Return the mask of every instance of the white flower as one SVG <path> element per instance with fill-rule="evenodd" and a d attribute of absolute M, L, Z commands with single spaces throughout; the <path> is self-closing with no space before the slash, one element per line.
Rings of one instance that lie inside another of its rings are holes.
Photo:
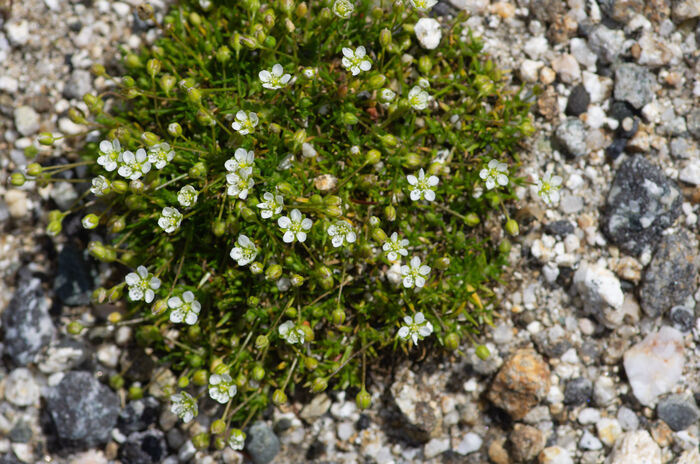
<path fill-rule="evenodd" d="M 191 421 L 198 413 L 198 408 L 196 399 L 186 392 L 184 391 L 178 394 L 173 394 L 170 398 L 172 402 L 171 411 L 186 423 Z"/>
<path fill-rule="evenodd" d="M 429 18 L 422 18 L 415 24 L 414 31 L 419 42 L 423 48 L 431 50 L 436 48 L 439 44 L 442 35 L 439 23 L 435 19 Z"/>
<path fill-rule="evenodd" d="M 101 175 L 96 176 L 98 177 L 93 178 L 91 182 L 92 184 L 90 191 L 97 196 L 102 196 L 108 193 L 111 188 L 111 184 L 109 180 Z"/>
<path fill-rule="evenodd" d="M 182 297 L 176 296 L 169 298 L 167 303 L 169 308 L 173 310 L 170 315 L 170 321 L 174 323 L 179 323 L 184 322 L 189 325 L 194 325 L 197 321 L 199 313 L 201 309 L 201 304 L 195 299 L 192 291 L 185 291 L 182 295 Z"/>
<path fill-rule="evenodd" d="M 242 450 L 244 447 L 246 438 L 246 434 L 241 430 L 236 428 L 231 430 L 230 436 L 228 442 L 229 446 L 234 450 Z"/>
<path fill-rule="evenodd" d="M 216 374 L 212 374 L 209 379 L 209 396 L 214 400 L 222 404 L 227 403 L 231 398 L 235 396 L 237 392 L 237 388 L 233 381 L 232 377 L 228 374 L 225 373 L 220 375 Z"/>
<path fill-rule="evenodd" d="M 431 334 L 433 330 L 432 324 L 426 320 L 422 312 L 417 312 L 413 318 L 407 315 L 403 319 L 405 324 L 398 330 L 398 335 L 402 340 L 406 340 L 410 337 L 414 344 Z"/>
<path fill-rule="evenodd" d="M 239 148 L 234 152 L 234 157 L 226 161 L 224 166 L 229 172 L 237 174 L 243 178 L 248 178 L 252 173 L 254 162 L 254 151 L 247 151 L 243 148 Z"/>
<path fill-rule="evenodd" d="M 158 220 L 158 224 L 166 233 L 170 234 L 176 231 L 179 227 L 184 216 L 176 208 L 170 207 L 164 207 L 161 214 L 160 218 Z"/>
<path fill-rule="evenodd" d="M 99 150 L 102 154 L 98 157 L 97 162 L 100 165 L 104 167 L 104 169 L 110 172 L 117 169 L 119 159 L 122 152 L 121 149 L 120 143 L 117 139 L 111 140 L 113 141 L 104 140 L 99 143 Z"/>
<path fill-rule="evenodd" d="M 431 268 L 426 265 L 421 265 L 421 259 L 415 255 L 411 260 L 410 265 L 403 265 L 401 268 L 401 272 L 403 279 L 403 284 L 405 288 L 419 287 L 423 287 L 425 283 L 425 278 L 430 272 Z"/>
<path fill-rule="evenodd" d="M 327 232 L 330 237 L 334 247 L 340 247 L 345 242 L 350 243 L 354 243 L 357 237 L 355 232 L 347 221 L 339 220 L 328 227 Z"/>
<path fill-rule="evenodd" d="M 126 275 L 125 280 L 126 283 L 129 287 L 129 298 L 133 301 L 138 301 L 143 300 L 147 303 L 152 302 L 155 296 L 154 290 L 158 290 L 160 288 L 161 280 L 149 273 L 145 266 L 139 266 L 134 274 L 133 272 Z"/>
<path fill-rule="evenodd" d="M 371 68 L 371 62 L 366 55 L 366 51 L 364 46 L 360 46 L 354 51 L 349 48 L 344 47 L 342 50 L 344 56 L 342 59 L 342 63 L 345 68 L 351 71 L 352 75 L 354 76 L 358 75 L 361 71 L 369 71 Z"/>
<path fill-rule="evenodd" d="M 157 169 L 161 169 L 166 166 L 168 162 L 172 161 L 175 155 L 174 151 L 170 149 L 170 145 L 164 142 L 150 146 L 148 154 L 149 162 L 154 165 Z"/>
<path fill-rule="evenodd" d="M 284 233 L 283 240 L 286 243 L 291 243 L 295 241 L 295 239 L 303 243 L 306 239 L 307 235 L 306 231 L 310 230 L 313 224 L 311 220 L 303 216 L 298 209 L 293 209 L 290 214 L 290 217 L 282 216 L 278 219 L 278 224 Z"/>
<path fill-rule="evenodd" d="M 425 12 L 429 10 L 438 3 L 437 0 L 408 0 L 413 8 L 420 11 Z"/>
<path fill-rule="evenodd" d="M 508 185 L 508 178 L 506 174 L 508 168 L 506 164 L 493 159 L 488 162 L 487 168 L 484 168 L 480 171 L 479 176 L 485 183 L 488 190 L 495 188 L 497 184 L 501 186 Z"/>
<path fill-rule="evenodd" d="M 253 261 L 257 255 L 258 250 L 253 242 L 244 234 L 239 235 L 237 242 L 238 246 L 233 247 L 230 253 L 231 258 L 237 262 L 240 267 L 248 264 Z"/>
<path fill-rule="evenodd" d="M 126 178 L 133 180 L 137 179 L 149 172 L 151 168 L 151 164 L 148 160 L 147 154 L 144 149 L 140 148 L 136 152 L 135 154 L 130 151 L 123 152 L 121 158 L 122 163 L 118 169 L 118 174 Z"/>
<path fill-rule="evenodd" d="M 255 183 L 252 176 L 248 177 L 242 177 L 238 174 L 234 173 L 229 173 L 226 178 L 228 184 L 227 195 L 237 197 L 240 199 L 246 199 L 250 190 L 252 189 Z"/>
<path fill-rule="evenodd" d="M 389 103 L 393 101 L 396 96 L 396 92 L 390 89 L 383 89 L 379 91 L 379 100 L 383 103 Z"/>
<path fill-rule="evenodd" d="M 257 114 L 252 112 L 247 113 L 243 110 L 239 110 L 236 114 L 236 120 L 232 124 L 232 128 L 238 132 L 242 135 L 246 135 L 254 131 L 259 121 Z"/>
<path fill-rule="evenodd" d="M 282 211 L 284 203 L 282 195 L 274 195 L 269 192 L 265 192 L 263 195 L 264 202 L 258 203 L 257 207 L 261 209 L 261 218 L 267 219 L 271 217 L 275 214 L 278 214 Z"/>
<path fill-rule="evenodd" d="M 398 233 L 394 232 L 391 236 L 389 240 L 383 244 L 383 249 L 387 254 L 388 259 L 393 262 L 399 260 L 399 256 L 407 256 L 408 252 L 406 248 L 409 244 L 409 242 L 407 239 L 403 239 L 399 240 Z"/>
<path fill-rule="evenodd" d="M 282 65 L 278 63 L 273 66 L 271 70 L 264 70 L 259 72 L 259 77 L 263 84 L 261 85 L 265 88 L 270 89 L 279 89 L 285 86 L 289 82 L 291 78 L 291 74 L 283 74 L 283 69 Z"/>
<path fill-rule="evenodd" d="M 315 68 L 309 67 L 305 68 L 304 68 L 302 72 L 306 78 L 307 77 L 309 79 L 313 78 L 316 76 L 316 72 Z"/>
<path fill-rule="evenodd" d="M 419 86 L 415 86 L 409 91 L 408 98 L 408 102 L 411 107 L 417 110 L 423 110 L 427 108 L 429 98 L 429 94 Z"/>
<path fill-rule="evenodd" d="M 291 321 L 287 321 L 279 326 L 278 331 L 281 338 L 285 340 L 290 344 L 297 344 L 295 343 L 303 344 L 305 340 L 305 334 L 304 330 L 298 327 Z"/>
<path fill-rule="evenodd" d="M 549 173 L 544 175 L 542 179 L 538 179 L 536 187 L 537 189 L 537 193 L 548 206 L 552 206 L 559 202 L 560 195 L 558 191 L 560 187 L 561 189 L 562 177 Z"/>
<path fill-rule="evenodd" d="M 408 175 L 407 178 L 408 183 L 412 186 L 410 193 L 410 200 L 417 201 L 423 198 L 429 201 L 435 200 L 435 193 L 434 189 L 440 181 L 436 176 L 432 175 L 426 178 L 424 171 L 421 167 L 417 177 L 413 175 Z"/>
<path fill-rule="evenodd" d="M 339 17 L 345 19 L 349 18 L 352 13 L 353 13 L 354 9 L 354 5 L 350 1 L 346 0 L 336 0 L 332 7 L 333 12 Z"/>
<path fill-rule="evenodd" d="M 192 185 L 186 185 L 179 190 L 177 197 L 179 204 L 184 207 L 190 207 L 196 204 L 198 197 L 198 193 Z"/>

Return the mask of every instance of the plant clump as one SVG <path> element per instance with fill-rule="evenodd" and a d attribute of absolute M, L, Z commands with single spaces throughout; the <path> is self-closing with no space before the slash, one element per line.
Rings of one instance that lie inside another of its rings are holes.
<path fill-rule="evenodd" d="M 508 217 L 507 205 L 515 196 L 518 143 L 533 131 L 526 102 L 506 86 L 506 78 L 482 52 L 482 43 L 465 29 L 463 15 L 441 24 L 428 17 L 435 0 L 398 3 L 339 0 L 326 2 L 262 1 L 219 2 L 182 0 L 163 18 L 161 39 L 148 49 L 124 56 L 125 74 L 116 78 L 118 104 L 106 111 L 105 95 L 85 95 L 92 117 L 73 112 L 71 117 L 100 131 L 99 143 L 89 143 L 82 155 L 92 174 L 85 228 L 104 228 L 106 240 L 88 245 L 95 258 L 123 266 L 123 279 L 95 292 L 96 301 L 127 301 L 129 318 L 139 321 L 136 340 L 149 347 L 180 376 L 169 397 L 174 411 L 185 422 L 198 415 L 197 399 L 207 396 L 226 406 L 208 434 L 197 438 L 198 445 L 241 448 L 245 440 L 244 425 L 271 402 L 279 405 L 300 386 L 318 392 L 328 388 L 358 387 L 357 405 L 368 407 L 370 400 L 366 387 L 367 362 L 383 350 L 409 351 L 417 346 L 454 350 L 492 321 L 493 293 L 489 288 L 502 273 L 510 247 L 506 234 L 517 234 L 517 223 Z M 537 187 L 554 202 L 559 180 L 551 176 Z M 38 181 L 50 181 L 56 167 L 31 167 Z M 52 212 L 49 232 L 57 234 L 66 212 Z M 44 135 L 41 143 L 52 144 L 55 137 Z M 140 13 L 148 20 L 150 10 L 145 6 Z"/>

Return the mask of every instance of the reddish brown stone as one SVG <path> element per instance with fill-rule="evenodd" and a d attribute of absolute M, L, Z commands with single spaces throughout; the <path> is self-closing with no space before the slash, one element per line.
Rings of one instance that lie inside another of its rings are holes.
<path fill-rule="evenodd" d="M 548 394 L 550 386 L 550 370 L 540 355 L 531 349 L 521 349 L 509 358 L 501 368 L 494 380 L 488 395 L 489 400 L 498 407 L 506 411 L 515 420 L 521 419 Z"/>

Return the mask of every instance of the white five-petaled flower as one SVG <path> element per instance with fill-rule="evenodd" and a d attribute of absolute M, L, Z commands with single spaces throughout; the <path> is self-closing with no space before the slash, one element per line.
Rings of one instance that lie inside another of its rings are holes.
<path fill-rule="evenodd" d="M 90 191 L 97 196 L 102 196 L 108 193 L 111 188 L 111 184 L 109 180 L 101 175 L 96 176 L 98 177 L 93 178 L 91 182 L 92 186 L 91 185 Z"/>
<path fill-rule="evenodd" d="M 170 400 L 172 401 L 171 410 L 176 415 L 185 423 L 190 422 L 198 413 L 198 408 L 196 399 L 186 392 L 182 391 L 181 393 L 171 395 Z"/>
<path fill-rule="evenodd" d="M 283 88 L 291 79 L 291 74 L 284 74 L 283 68 L 281 64 L 277 63 L 269 70 L 264 70 L 259 72 L 259 77 L 264 88 L 273 90 Z"/>
<path fill-rule="evenodd" d="M 415 86 L 409 91 L 408 98 L 408 102 L 411 107 L 417 110 L 423 110 L 427 108 L 429 98 L 429 94 L 419 86 Z"/>
<path fill-rule="evenodd" d="M 185 291 L 181 297 L 176 296 L 169 298 L 167 303 L 169 308 L 172 309 L 170 316 L 170 321 L 174 323 L 179 323 L 184 322 L 189 325 L 194 325 L 197 321 L 199 313 L 201 309 L 201 305 L 194 297 L 194 293 L 190 291 Z"/>
<path fill-rule="evenodd" d="M 152 302 L 155 296 L 155 292 L 153 291 L 160 289 L 161 280 L 149 273 L 145 266 L 138 266 L 136 272 L 133 272 L 126 275 L 125 280 L 126 283 L 129 287 L 129 298 L 133 301 L 138 301 L 143 300 L 148 303 Z"/>
<path fill-rule="evenodd" d="M 538 179 L 536 187 L 537 189 L 537 193 L 548 206 L 552 206 L 559 202 L 560 195 L 558 191 L 561 186 L 562 178 L 559 176 L 549 173 L 544 175 L 542 179 Z"/>
<path fill-rule="evenodd" d="M 490 190 L 496 187 L 496 185 L 504 186 L 508 185 L 508 178 L 506 174 L 508 167 L 505 163 L 500 162 L 495 159 L 491 159 L 488 164 L 487 167 L 482 169 L 479 174 L 480 178 L 485 181 L 486 188 Z"/>
<path fill-rule="evenodd" d="M 410 337 L 414 344 L 431 334 L 433 330 L 432 324 L 426 320 L 422 312 L 418 312 L 412 317 L 407 315 L 403 319 L 405 324 L 398 330 L 398 336 L 403 340 L 408 340 Z"/>
<path fill-rule="evenodd" d="M 198 197 L 198 193 L 194 187 L 190 185 L 186 185 L 181 188 L 178 193 L 177 198 L 180 205 L 184 207 L 190 207 L 196 204 Z"/>
<path fill-rule="evenodd" d="M 408 252 L 406 248 L 409 244 L 409 241 L 406 239 L 399 239 L 398 233 L 394 231 L 388 241 L 384 243 L 382 249 L 387 253 L 387 257 L 391 262 L 396 261 L 400 259 L 399 256 L 407 256 Z"/>
<path fill-rule="evenodd" d="M 168 162 L 172 161 L 175 155 L 174 150 L 171 150 L 170 145 L 164 142 L 162 143 L 156 144 L 150 147 L 148 153 L 148 158 L 150 163 L 155 166 L 156 169 L 161 169 L 166 166 Z"/>
<path fill-rule="evenodd" d="M 233 247 L 230 253 L 231 258 L 236 261 L 240 267 L 248 264 L 256 258 L 258 250 L 254 243 L 246 235 L 240 234 L 237 241 L 238 245 Z"/>
<path fill-rule="evenodd" d="M 303 329 L 296 326 L 294 322 L 290 321 L 287 321 L 279 326 L 278 330 L 280 337 L 287 341 L 287 343 L 292 344 L 303 344 L 305 340 L 305 333 Z"/>
<path fill-rule="evenodd" d="M 283 240 L 286 243 L 291 243 L 297 240 L 301 242 L 305 241 L 307 237 L 307 231 L 311 229 L 313 222 L 309 219 L 304 217 L 298 209 L 293 209 L 291 212 L 289 217 L 285 216 L 278 217 L 278 224 L 284 233 Z"/>
<path fill-rule="evenodd" d="M 246 135 L 250 133 L 254 132 L 256 126 L 258 125 L 259 119 L 256 113 L 252 112 L 247 113 L 243 110 L 239 110 L 236 114 L 236 120 L 232 124 L 232 128 L 242 135 Z"/>
<path fill-rule="evenodd" d="M 209 378 L 209 396 L 214 400 L 222 404 L 227 403 L 231 398 L 235 396 L 237 392 L 237 388 L 233 381 L 232 377 L 229 374 L 226 373 L 222 374 L 212 374 Z"/>
<path fill-rule="evenodd" d="M 158 224 L 166 233 L 170 234 L 176 231 L 179 227 L 184 216 L 176 208 L 170 207 L 164 207 L 158 220 Z"/>
<path fill-rule="evenodd" d="M 357 237 L 355 232 L 347 221 L 339 220 L 328 227 L 327 232 L 330 237 L 334 247 L 340 247 L 345 242 L 350 243 L 354 243 Z"/>
<path fill-rule="evenodd" d="M 111 172 L 118 168 L 118 162 L 122 153 L 120 143 L 117 139 L 111 140 L 113 141 L 104 140 L 99 143 L 99 150 L 102 154 L 98 157 L 97 162 L 99 165 L 103 166 L 105 170 Z"/>
<path fill-rule="evenodd" d="M 238 148 L 235 152 L 233 157 L 226 161 L 224 165 L 227 171 L 238 174 L 241 178 L 248 178 L 252 173 L 254 164 L 254 151 L 247 151 L 242 148 Z"/>
<path fill-rule="evenodd" d="M 438 184 L 439 180 L 436 176 L 432 175 L 426 178 L 424 170 L 420 168 L 417 178 L 415 175 L 408 175 L 407 180 L 411 187 L 410 196 L 411 200 L 416 201 L 422 199 L 426 199 L 427 201 L 431 201 L 435 200 L 435 188 Z"/>
<path fill-rule="evenodd" d="M 409 0 L 409 2 L 414 9 L 424 12 L 429 10 L 438 3 L 437 0 Z"/>
<path fill-rule="evenodd" d="M 364 46 L 360 46 L 354 51 L 350 48 L 344 47 L 342 50 L 343 55 L 342 62 L 343 66 L 351 72 L 354 77 L 362 71 L 369 71 L 371 68 L 371 62 L 366 55 L 366 51 Z"/>
<path fill-rule="evenodd" d="M 146 152 L 142 147 L 135 152 L 127 151 L 123 152 L 121 156 L 121 163 L 118 169 L 118 174 L 131 180 L 139 179 L 143 175 L 147 174 L 151 170 L 151 165 Z"/>
<path fill-rule="evenodd" d="M 242 450 L 244 447 L 246 438 L 246 434 L 241 430 L 236 428 L 231 430 L 228 442 L 229 446 L 234 450 Z"/>
<path fill-rule="evenodd" d="M 426 265 L 421 265 L 421 260 L 418 256 L 414 256 L 411 260 L 409 265 L 403 265 L 401 268 L 401 272 L 403 279 L 403 284 L 405 288 L 411 288 L 415 286 L 419 288 L 424 286 L 426 277 L 430 272 L 431 268 Z"/>
<path fill-rule="evenodd" d="M 395 96 L 396 98 L 396 93 L 392 90 L 388 88 L 384 88 L 379 91 L 379 98 L 382 103 L 389 103 L 394 100 Z"/>
<path fill-rule="evenodd" d="M 257 207 L 261 209 L 261 218 L 267 219 L 271 217 L 276 214 L 278 214 L 282 211 L 284 203 L 283 197 L 280 195 L 275 195 L 269 192 L 265 192 L 263 195 L 263 202 L 257 204 Z"/>
<path fill-rule="evenodd" d="M 442 34 L 441 32 L 440 25 L 434 18 L 420 18 L 414 27 L 414 31 L 419 42 L 423 48 L 431 50 L 437 48 L 440 42 Z"/>
<path fill-rule="evenodd" d="M 336 0 L 333 4 L 332 9 L 335 14 L 339 17 L 345 19 L 349 18 L 352 13 L 353 13 L 354 9 L 354 5 L 348 0 Z"/>
<path fill-rule="evenodd" d="M 246 199 L 250 191 L 254 186 L 255 182 L 252 176 L 247 177 L 243 177 L 237 173 L 228 173 L 226 179 L 228 184 L 227 193 L 230 196 L 238 197 L 240 199 Z"/>

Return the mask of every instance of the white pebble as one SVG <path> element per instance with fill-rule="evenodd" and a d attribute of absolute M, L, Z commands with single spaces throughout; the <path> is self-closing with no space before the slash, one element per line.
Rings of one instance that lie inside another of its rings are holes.
<path fill-rule="evenodd" d="M 424 455 L 426 459 L 430 459 L 437 456 L 442 453 L 446 451 L 450 448 L 450 442 L 449 438 L 433 438 L 424 445 Z"/>
<path fill-rule="evenodd" d="M 579 423 L 583 425 L 594 424 L 600 420 L 600 410 L 593 408 L 585 408 L 580 411 L 577 419 Z"/>
<path fill-rule="evenodd" d="M 463 438 L 457 446 L 455 452 L 461 455 L 466 455 L 479 450 L 483 443 L 483 439 L 477 434 L 472 432 L 468 432 Z"/>
<path fill-rule="evenodd" d="M 587 430 L 586 430 L 581 438 L 579 442 L 579 448 L 586 450 L 597 450 L 602 449 L 603 446 L 600 440 L 592 434 Z"/>
<path fill-rule="evenodd" d="M 29 369 L 20 367 L 12 371 L 7 378 L 5 382 L 5 398 L 14 405 L 23 407 L 32 405 L 38 403 L 40 395 L 40 388 Z"/>

